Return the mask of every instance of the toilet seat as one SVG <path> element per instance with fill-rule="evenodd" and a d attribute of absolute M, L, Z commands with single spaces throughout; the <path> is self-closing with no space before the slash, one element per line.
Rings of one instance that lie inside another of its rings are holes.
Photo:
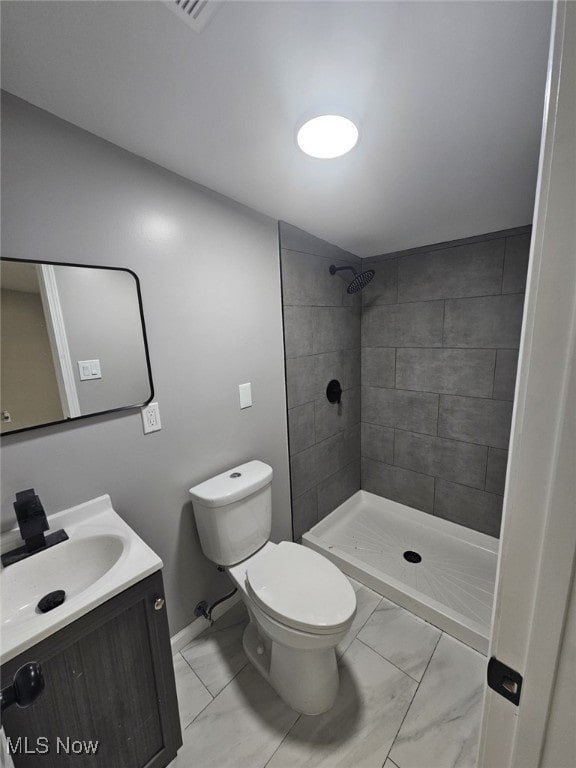
<path fill-rule="evenodd" d="M 248 594 L 263 612 L 285 625 L 311 634 L 329 634 L 337 632 L 347 625 L 355 614 L 356 600 L 354 591 L 348 580 L 333 563 L 321 555 L 301 545 L 290 542 L 282 542 L 257 556 L 247 567 L 245 583 Z"/>

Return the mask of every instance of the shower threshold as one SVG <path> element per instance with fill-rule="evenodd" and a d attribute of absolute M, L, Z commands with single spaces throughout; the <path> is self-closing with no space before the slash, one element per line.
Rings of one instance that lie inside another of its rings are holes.
<path fill-rule="evenodd" d="M 498 552 L 498 539 L 365 491 L 358 491 L 303 536 L 302 543 L 328 557 L 346 574 L 484 654 L 488 648 Z"/>

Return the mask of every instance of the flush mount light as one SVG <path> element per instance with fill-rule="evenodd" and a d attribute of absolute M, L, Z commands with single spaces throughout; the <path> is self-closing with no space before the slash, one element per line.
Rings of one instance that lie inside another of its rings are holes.
<path fill-rule="evenodd" d="M 322 115 L 312 119 L 302 125 L 297 134 L 297 141 L 301 150 L 312 157 L 327 159 L 338 157 L 347 153 L 356 145 L 358 138 L 358 130 L 355 124 L 347 118 L 337 115 Z"/>

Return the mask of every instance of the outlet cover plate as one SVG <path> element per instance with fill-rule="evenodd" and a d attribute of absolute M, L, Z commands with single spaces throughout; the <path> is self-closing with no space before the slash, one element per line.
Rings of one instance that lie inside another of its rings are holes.
<path fill-rule="evenodd" d="M 147 434 L 152 432 L 161 430 L 161 421 L 160 417 L 159 406 L 157 402 L 153 402 L 141 408 L 144 434 Z"/>

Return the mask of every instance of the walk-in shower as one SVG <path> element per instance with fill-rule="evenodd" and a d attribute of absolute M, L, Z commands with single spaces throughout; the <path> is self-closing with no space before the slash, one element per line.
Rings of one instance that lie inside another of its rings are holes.
<path fill-rule="evenodd" d="M 412 250 L 371 256 L 368 261 L 284 223 L 280 226 L 293 534 L 295 539 L 327 556 L 347 575 L 485 654 L 488 649 L 515 382 L 531 231 L 529 227 L 478 235 L 469 240 L 435 244 Z"/>

